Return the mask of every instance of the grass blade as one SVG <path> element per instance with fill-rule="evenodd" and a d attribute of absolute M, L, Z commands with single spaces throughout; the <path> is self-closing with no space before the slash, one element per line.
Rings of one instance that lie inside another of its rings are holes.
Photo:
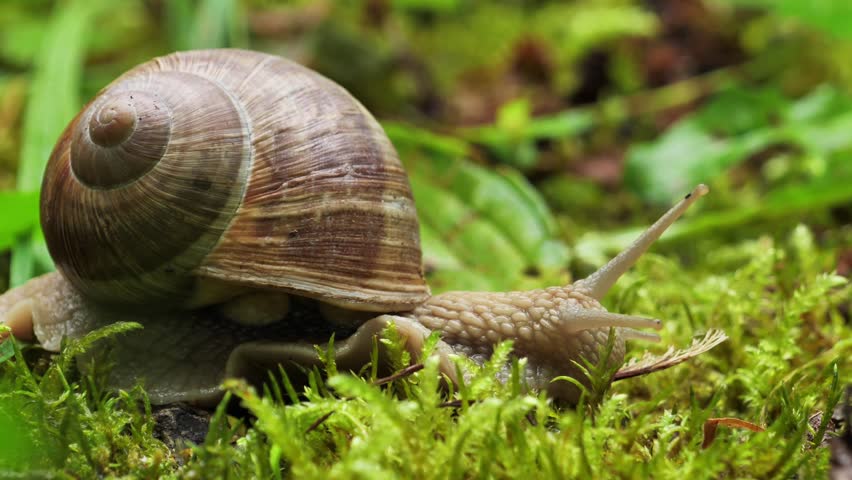
<path fill-rule="evenodd" d="M 193 49 L 231 47 L 247 47 L 247 28 L 236 1 L 232 0 L 202 0 L 197 8 L 191 31 L 191 36 L 187 39 L 189 47 Z"/>
<path fill-rule="evenodd" d="M 22 147 L 17 179 L 17 189 L 22 192 L 35 192 L 39 190 L 44 169 L 54 144 L 68 122 L 72 119 L 80 105 L 79 93 L 86 46 L 86 32 L 89 28 L 94 15 L 102 1 L 74 0 L 58 4 L 52 16 L 35 65 L 30 93 L 24 117 Z M 10 274 L 10 286 L 19 285 L 37 273 L 36 252 L 45 250 L 36 242 L 41 242 L 41 236 L 31 231 L 14 246 Z"/>

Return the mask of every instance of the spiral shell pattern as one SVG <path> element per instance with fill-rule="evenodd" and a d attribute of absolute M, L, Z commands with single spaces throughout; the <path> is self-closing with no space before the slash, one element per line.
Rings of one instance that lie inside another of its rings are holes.
<path fill-rule="evenodd" d="M 213 279 L 239 288 L 279 289 L 357 309 L 376 311 L 408 310 L 430 296 L 422 275 L 417 217 L 407 177 L 390 142 L 374 118 L 342 88 L 313 71 L 276 56 L 238 50 L 209 50 L 178 53 L 152 60 L 126 73 L 99 93 L 66 129 L 51 156 L 42 189 L 42 225 L 49 249 L 60 272 L 85 294 L 105 302 L 172 305 L 185 303 L 195 295 L 200 280 Z"/>

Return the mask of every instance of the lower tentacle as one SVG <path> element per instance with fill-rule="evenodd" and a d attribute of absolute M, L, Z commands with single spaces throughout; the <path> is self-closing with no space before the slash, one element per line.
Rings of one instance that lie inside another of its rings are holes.
<path fill-rule="evenodd" d="M 596 328 L 626 327 L 629 328 L 653 328 L 659 331 L 662 327 L 662 321 L 657 319 L 614 313 L 603 310 L 596 310 L 579 308 L 574 304 L 570 304 L 560 310 L 560 320 L 567 331 L 576 332 Z"/>

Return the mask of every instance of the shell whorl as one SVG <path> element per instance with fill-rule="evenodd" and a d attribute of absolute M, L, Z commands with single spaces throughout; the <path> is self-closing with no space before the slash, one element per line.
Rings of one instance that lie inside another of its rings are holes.
<path fill-rule="evenodd" d="M 129 73 L 105 89 L 73 122 L 55 149 L 43 184 L 42 221 L 48 245 L 59 270 L 76 286 L 94 298 L 110 302 L 145 303 L 153 300 L 166 303 L 181 303 L 193 288 L 192 273 L 223 234 L 242 198 L 250 165 L 250 138 L 248 122 L 234 98 L 213 81 L 182 72 L 151 72 L 142 70 Z"/>
<path fill-rule="evenodd" d="M 166 152 L 170 138 L 172 120 L 170 107 L 154 95 L 139 90 L 112 92 L 101 96 L 86 110 L 85 114 L 75 126 L 72 143 L 71 166 L 76 177 L 82 182 L 93 188 L 115 188 L 137 179 L 153 168 Z"/>
<path fill-rule="evenodd" d="M 308 69 L 275 56 L 236 50 L 210 50 L 178 53 L 152 60 L 126 73 L 102 91 L 75 119 L 60 139 L 50 159 L 42 190 L 42 224 L 50 251 L 60 272 L 85 294 L 104 301 L 124 303 L 188 303 L 200 279 L 211 279 L 244 288 L 276 288 L 354 308 L 378 311 L 408 310 L 430 295 L 422 276 L 417 217 L 405 172 L 384 132 L 370 114 L 342 88 Z"/>

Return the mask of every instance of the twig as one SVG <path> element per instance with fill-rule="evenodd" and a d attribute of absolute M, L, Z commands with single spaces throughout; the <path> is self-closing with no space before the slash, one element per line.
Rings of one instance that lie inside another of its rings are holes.
<path fill-rule="evenodd" d="M 421 363 L 417 363 L 404 368 L 398 372 L 390 376 L 378 379 L 373 382 L 374 385 L 381 385 L 409 376 L 418 371 L 422 370 L 425 366 Z"/>
<path fill-rule="evenodd" d="M 320 417 L 315 421 L 306 429 L 305 434 L 307 434 L 319 427 L 323 423 L 336 411 L 332 410 Z"/>
<path fill-rule="evenodd" d="M 454 408 L 458 408 L 462 406 L 462 401 L 460 400 L 453 400 L 451 401 L 447 401 L 441 403 L 437 406 L 446 408 L 447 407 Z"/>

